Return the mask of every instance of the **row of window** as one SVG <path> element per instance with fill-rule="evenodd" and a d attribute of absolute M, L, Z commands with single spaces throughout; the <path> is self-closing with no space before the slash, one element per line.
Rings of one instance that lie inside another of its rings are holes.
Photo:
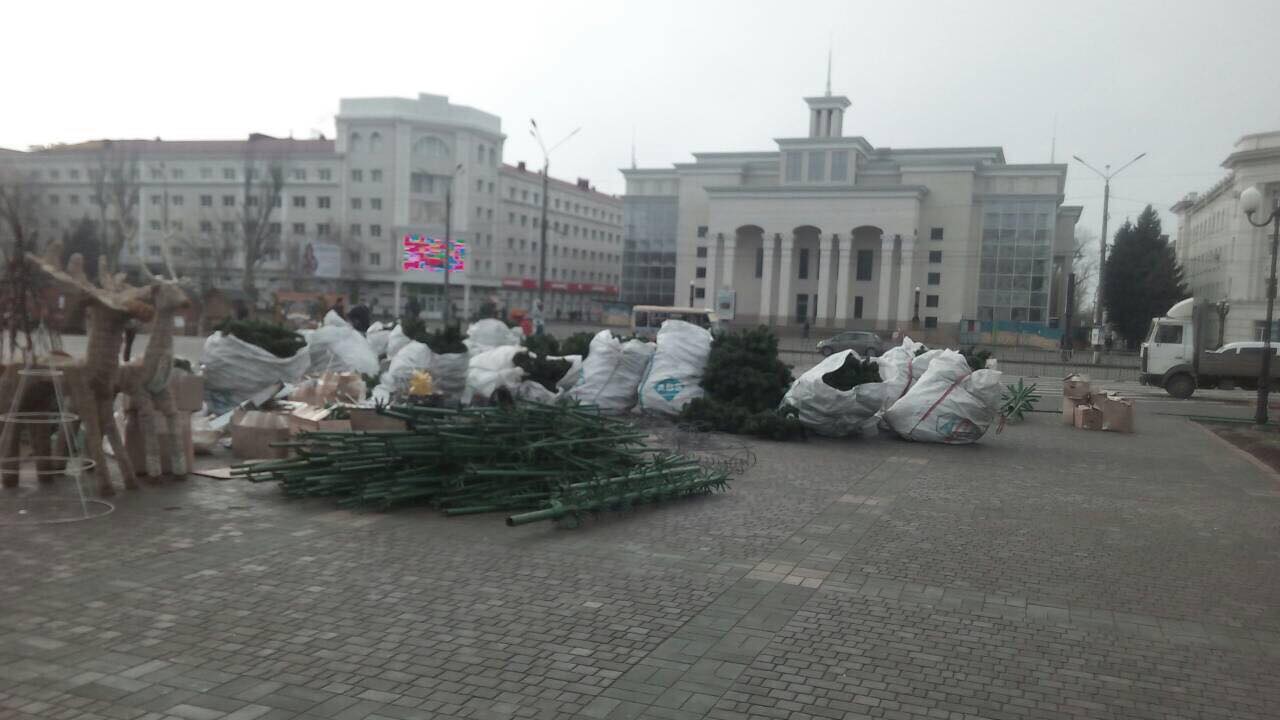
<path fill-rule="evenodd" d="M 591 261 L 620 262 L 620 255 L 576 248 L 564 248 L 563 256 L 567 258 L 587 260 Z M 519 239 L 508 237 L 508 249 L 534 252 L 538 252 L 538 242 L 534 240 Z M 556 256 L 560 255 L 561 247 L 549 244 L 551 255 Z"/>
<path fill-rule="evenodd" d="M 621 235 L 611 232 L 564 223 L 553 221 L 552 230 L 556 232 L 561 232 L 567 236 L 582 237 L 594 240 L 601 240 L 612 243 L 621 242 Z M 538 216 L 531 216 L 523 213 L 518 216 L 520 227 L 531 226 L 537 229 L 540 221 Z M 508 213 L 508 223 L 512 225 L 517 224 L 517 215 L 514 211 Z"/>
<path fill-rule="evenodd" d="M 581 271 L 574 269 L 561 269 L 549 266 L 548 270 L 549 280 L 580 281 L 603 283 L 618 283 L 619 274 L 593 271 Z M 536 264 L 506 262 L 506 276 L 524 277 L 527 269 L 529 274 L 536 274 L 538 269 Z"/>
<path fill-rule="evenodd" d="M 566 213 L 573 213 L 611 223 L 622 223 L 621 215 L 608 209 L 587 205 L 567 199 L 552 198 L 552 209 L 560 210 Z M 518 195 L 521 202 L 529 202 L 531 194 L 528 189 L 520 189 L 518 192 L 516 187 L 509 187 L 509 199 L 516 200 Z M 541 198 L 538 192 L 534 191 L 532 195 L 532 204 L 538 204 Z"/>
<path fill-rule="evenodd" d="M 315 236 L 326 237 L 332 235 L 332 225 L 328 223 L 316 223 L 315 228 Z M 231 221 L 222 221 L 219 226 L 222 233 L 227 234 L 234 234 L 238 232 L 237 222 Z M 349 226 L 349 233 L 351 237 L 364 237 L 364 225 L 354 223 Z M 291 232 L 295 235 L 307 235 L 307 227 L 305 223 L 297 222 L 291 224 Z M 214 232 L 214 222 L 207 220 L 201 220 L 198 226 L 200 232 L 206 234 Z M 382 237 L 382 225 L 378 224 L 368 224 L 369 237 Z M 281 223 L 273 222 L 268 224 L 268 231 L 270 235 L 277 236 L 281 234 L 283 228 Z M 183 220 L 169 220 L 169 227 L 170 231 L 183 231 L 185 226 Z M 161 231 L 163 227 L 161 220 L 151 220 L 148 227 L 154 231 Z"/>
<path fill-rule="evenodd" d="M 222 167 L 220 177 L 224 180 L 235 181 L 240 177 L 240 169 L 236 167 Z M 166 168 L 162 166 L 150 166 L 148 170 L 148 177 L 153 180 L 162 180 L 166 178 Z M 295 167 L 288 172 L 292 180 L 299 181 L 307 181 L 309 174 L 307 168 Z M 198 175 L 200 180 L 213 180 L 217 174 L 214 167 L 205 166 L 198 169 Z M 167 177 L 174 180 L 185 180 L 185 169 L 181 167 L 168 168 Z M 316 173 L 318 181 L 332 181 L 333 173 L 331 168 L 317 168 Z M 66 168 L 66 180 L 77 181 L 81 179 L 81 170 L 77 168 Z M 49 168 L 47 172 L 48 180 L 57 181 L 63 178 L 62 168 Z M 94 169 L 87 169 L 84 176 L 95 180 L 100 172 Z M 258 178 L 260 173 L 258 168 L 251 168 L 249 174 L 252 179 Z M 30 174 L 33 179 L 40 180 L 41 170 L 33 169 Z M 131 174 L 132 179 L 139 180 L 139 171 L 135 166 Z M 381 171 L 377 171 L 378 175 L 377 181 L 381 179 Z"/>

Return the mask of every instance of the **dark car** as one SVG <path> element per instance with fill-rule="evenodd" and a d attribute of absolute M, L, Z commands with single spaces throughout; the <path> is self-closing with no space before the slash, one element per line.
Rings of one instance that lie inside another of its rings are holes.
<path fill-rule="evenodd" d="M 853 350 L 863 357 L 879 356 L 885 349 L 884 342 L 876 333 L 868 331 L 846 331 L 817 343 L 817 349 L 822 355 L 826 356 L 845 350 Z"/>

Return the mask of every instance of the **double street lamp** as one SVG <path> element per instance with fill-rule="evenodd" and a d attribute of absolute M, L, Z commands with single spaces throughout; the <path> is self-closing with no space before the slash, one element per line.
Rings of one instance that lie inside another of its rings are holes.
<path fill-rule="evenodd" d="M 543 155 L 542 201 L 541 206 L 539 257 L 538 296 L 539 304 L 545 307 L 545 302 L 547 243 L 547 233 L 549 194 L 549 167 L 550 153 L 569 140 L 580 131 L 581 127 L 575 129 L 549 148 L 545 145 L 536 121 L 531 118 L 530 123 L 530 132 L 539 145 Z"/>
<path fill-rule="evenodd" d="M 1258 383 L 1255 422 L 1259 425 L 1265 425 L 1268 420 L 1268 399 L 1271 382 L 1270 372 L 1272 351 L 1272 329 L 1277 288 L 1277 249 L 1280 244 L 1280 207 L 1274 206 L 1266 218 L 1260 221 L 1254 220 L 1262 205 L 1263 196 L 1257 186 L 1251 186 L 1240 195 L 1240 205 L 1249 223 L 1256 227 L 1265 227 L 1270 223 L 1273 227 L 1270 249 L 1270 271 L 1267 288 L 1266 320 L 1263 330 L 1263 353 Z"/>

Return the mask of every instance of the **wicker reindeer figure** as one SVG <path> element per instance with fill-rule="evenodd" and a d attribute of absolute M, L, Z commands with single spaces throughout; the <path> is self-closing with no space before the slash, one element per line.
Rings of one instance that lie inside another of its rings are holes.
<path fill-rule="evenodd" d="M 47 277 L 87 306 L 88 334 L 86 355 L 83 359 L 62 368 L 72 400 L 84 429 L 86 455 L 93 461 L 99 495 L 110 496 L 115 492 L 103 446 L 104 436 L 111 446 L 126 487 L 137 488 L 135 475 L 113 416 L 113 407 L 119 384 L 120 358 L 125 326 L 131 318 L 146 322 L 154 316 L 154 309 L 150 303 L 153 289 L 124 286 L 120 280 L 104 276 L 102 288 L 62 270 L 55 263 L 28 252 L 27 258 L 31 268 Z"/>
<path fill-rule="evenodd" d="M 170 475 L 180 478 L 185 477 L 190 469 L 186 467 L 186 454 L 181 443 L 180 417 L 168 385 L 174 362 L 173 339 L 173 322 L 176 311 L 189 307 L 190 301 L 176 279 L 168 281 L 156 276 L 151 285 L 151 301 L 155 311 L 155 319 L 145 352 L 140 360 L 123 366 L 120 375 L 120 391 L 128 397 L 132 407 L 136 409 L 141 425 L 145 450 L 145 474 L 152 477 Z M 157 416 L 163 417 L 166 432 L 158 432 Z"/>

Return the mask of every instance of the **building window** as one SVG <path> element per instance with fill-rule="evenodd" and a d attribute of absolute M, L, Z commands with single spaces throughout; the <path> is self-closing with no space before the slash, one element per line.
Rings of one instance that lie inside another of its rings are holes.
<path fill-rule="evenodd" d="M 161 169 L 157 167 L 151 167 L 150 170 L 150 177 L 157 180 L 163 178 L 163 173 Z"/>
<path fill-rule="evenodd" d="M 292 206 L 296 208 L 306 208 L 306 196 L 294 196 L 292 199 Z"/>
<path fill-rule="evenodd" d="M 268 224 L 268 232 L 270 236 L 275 237 L 280 237 L 282 227 L 281 223 L 273 222 Z"/>
<path fill-rule="evenodd" d="M 847 181 L 848 177 L 848 151 L 843 150 L 832 152 L 831 181 Z"/>
<path fill-rule="evenodd" d="M 362 198 L 351 198 L 350 201 L 351 209 L 356 210 L 360 210 L 362 207 Z"/>
<path fill-rule="evenodd" d="M 162 253 L 160 245 L 150 245 L 148 248 L 148 254 L 153 257 L 160 257 Z"/>
<path fill-rule="evenodd" d="M 370 198 L 370 205 L 372 210 L 382 210 L 382 198 Z"/>
<path fill-rule="evenodd" d="M 706 295 L 706 289 L 700 287 L 695 289 L 695 299 L 705 299 Z"/>
<path fill-rule="evenodd" d="M 203 179 L 212 179 L 213 175 L 213 169 L 210 167 L 200 167 L 200 177 Z"/>
<path fill-rule="evenodd" d="M 363 171 L 360 169 L 352 169 L 350 174 L 352 182 L 363 182 Z"/>
<path fill-rule="evenodd" d="M 928 257 L 929 263 L 937 264 L 942 262 L 942 251 L 930 251 Z"/>
<path fill-rule="evenodd" d="M 329 196 L 319 196 L 317 200 L 318 207 L 322 209 L 329 209 L 331 206 L 331 200 Z"/>
<path fill-rule="evenodd" d="M 80 174 L 78 169 L 69 169 L 69 179 L 78 180 Z"/>
<path fill-rule="evenodd" d="M 703 246 L 696 247 L 696 258 L 707 258 L 707 247 Z"/>
<path fill-rule="evenodd" d="M 234 222 L 230 221 L 225 221 L 221 223 L 221 229 L 223 233 L 229 235 L 235 233 L 236 226 Z"/>
<path fill-rule="evenodd" d="M 874 250 L 858 250 L 856 256 L 856 280 L 861 281 L 868 281 L 872 279 L 872 274 L 874 258 Z"/>
<path fill-rule="evenodd" d="M 382 137 L 380 133 L 375 131 L 370 134 L 369 141 L 369 152 L 374 153 L 380 151 Z"/>
<path fill-rule="evenodd" d="M 171 197 L 171 201 L 172 205 L 177 206 L 182 206 L 184 203 L 184 197 L 181 195 L 175 195 Z"/>
<path fill-rule="evenodd" d="M 936 241 L 940 241 L 944 239 L 944 229 L 941 227 L 932 227 L 930 231 L 930 240 Z"/>
<path fill-rule="evenodd" d="M 305 235 L 305 223 L 292 223 L 292 230 L 293 234 L 298 235 Z"/>
<path fill-rule="evenodd" d="M 74 205 L 78 205 L 81 197 L 77 194 L 70 194 L 68 197 L 70 204 Z"/>
<path fill-rule="evenodd" d="M 935 316 L 926 316 L 924 319 L 924 327 L 927 329 L 932 329 L 937 328 L 938 324 L 938 318 Z"/>
<path fill-rule="evenodd" d="M 485 158 L 485 150 L 484 145 L 480 144 L 481 145 L 477 145 L 477 162 L 483 163 Z"/>
<path fill-rule="evenodd" d="M 298 181 L 306 181 L 306 170 L 301 168 L 295 168 L 292 172 L 292 176 L 293 180 Z"/>
<path fill-rule="evenodd" d="M 928 273 L 927 280 L 927 284 L 931 286 L 935 286 L 940 285 L 941 281 L 941 274 L 937 272 Z"/>
<path fill-rule="evenodd" d="M 213 229 L 212 221 L 202 220 L 200 223 L 200 231 L 203 233 L 211 233 Z"/>
<path fill-rule="evenodd" d="M 825 165 L 826 151 L 810 151 L 808 154 L 808 168 L 807 179 L 811 182 L 819 182 L 826 179 L 826 170 Z"/>
<path fill-rule="evenodd" d="M 926 295 L 926 307 L 935 308 L 939 306 L 939 295 Z"/>
<path fill-rule="evenodd" d="M 785 163 L 785 180 L 789 182 L 795 182 L 801 180 L 802 158 L 802 154 L 797 151 L 790 151 L 785 153 L 784 157 Z"/>
<path fill-rule="evenodd" d="M 371 224 L 370 227 L 370 237 L 381 237 L 382 233 L 382 228 L 380 224 Z"/>
<path fill-rule="evenodd" d="M 319 173 L 319 179 L 322 181 L 330 181 L 332 178 L 332 173 L 330 169 L 326 168 L 323 168 L 318 171 Z"/>
<path fill-rule="evenodd" d="M 327 237 L 330 231 L 330 227 L 328 223 L 318 223 L 316 227 L 317 235 L 323 237 Z"/>
<path fill-rule="evenodd" d="M 855 296 L 854 301 L 854 313 L 853 315 L 854 319 L 861 319 L 863 316 L 863 305 L 864 301 L 862 296 Z"/>
<path fill-rule="evenodd" d="M 163 200 L 163 196 L 158 194 L 152 194 L 151 197 L 151 205 L 160 205 Z"/>
<path fill-rule="evenodd" d="M 201 207 L 212 207 L 213 203 L 213 195 L 200 195 L 200 203 Z"/>
<path fill-rule="evenodd" d="M 357 237 L 361 236 L 362 232 L 362 227 L 359 223 L 354 223 L 350 225 L 349 232 L 352 237 Z"/>
<path fill-rule="evenodd" d="M 380 266 L 381 262 L 380 252 L 370 252 L 368 258 L 368 264 L 375 266 Z"/>
<path fill-rule="evenodd" d="M 809 276 L 809 249 L 805 248 L 799 249 L 798 268 L 797 277 L 800 279 L 807 279 Z"/>
<path fill-rule="evenodd" d="M 702 266 L 695 267 L 695 277 L 700 279 L 706 277 L 706 267 Z"/>
<path fill-rule="evenodd" d="M 796 294 L 795 305 L 795 321 L 799 323 L 805 322 L 808 317 L 809 295 L 805 293 Z"/>
<path fill-rule="evenodd" d="M 224 180 L 235 180 L 237 175 L 235 168 L 223 168 L 223 176 Z"/>
<path fill-rule="evenodd" d="M 161 226 L 160 221 L 156 220 L 152 220 L 149 224 L 151 230 L 156 231 L 161 230 Z"/>
<path fill-rule="evenodd" d="M 235 204 L 235 195 L 222 195 L 222 205 L 225 207 L 233 207 Z"/>
<path fill-rule="evenodd" d="M 762 278 L 764 262 L 764 248 L 762 247 L 757 249 L 756 253 L 756 257 L 754 277 L 757 278 Z"/>

